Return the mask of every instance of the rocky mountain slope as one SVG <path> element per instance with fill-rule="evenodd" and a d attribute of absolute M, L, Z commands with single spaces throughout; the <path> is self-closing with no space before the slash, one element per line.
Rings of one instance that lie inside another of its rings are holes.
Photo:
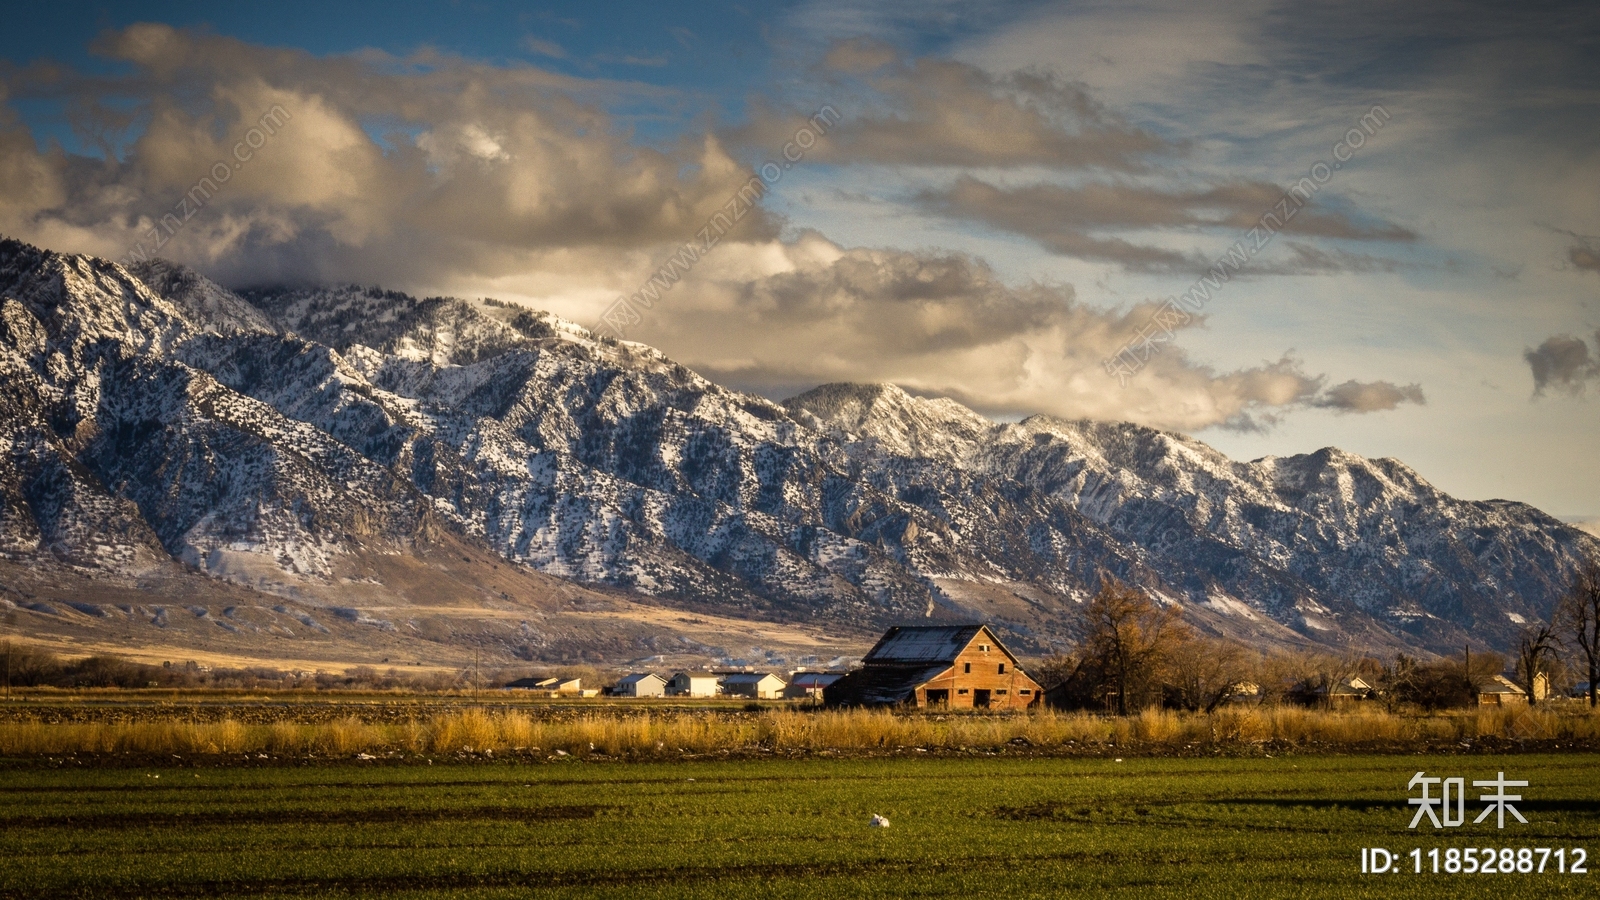
<path fill-rule="evenodd" d="M 1458 501 L 1437 491 L 1401 463 L 1324 450 L 1304 456 L 1236 463 L 1195 440 L 1132 425 L 1035 419 L 998 425 L 950 401 L 916 398 L 888 385 L 827 385 L 780 404 L 716 386 L 646 346 L 603 340 L 546 314 L 505 306 L 357 288 L 262 290 L 238 296 L 183 268 L 156 262 L 129 273 L 108 262 L 0 243 L 0 441 L 0 548 L 11 560 L 131 576 L 176 564 L 250 588 L 335 604 L 365 560 L 448 539 L 479 547 L 510 565 L 700 614 L 813 625 L 851 639 L 892 621 L 981 618 L 999 625 L 1026 651 L 1040 652 L 1073 636 L 1079 602 L 1110 572 L 1180 604 L 1200 628 L 1268 643 L 1451 649 L 1466 639 L 1505 646 L 1522 622 L 1546 616 L 1581 555 L 1600 553 L 1600 542 L 1521 503 Z"/>

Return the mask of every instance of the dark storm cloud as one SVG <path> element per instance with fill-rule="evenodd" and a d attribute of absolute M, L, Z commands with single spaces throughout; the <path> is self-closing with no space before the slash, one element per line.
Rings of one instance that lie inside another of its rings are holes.
<path fill-rule="evenodd" d="M 1541 395 L 1550 390 L 1575 395 L 1583 394 L 1588 380 L 1600 377 L 1600 359 L 1591 355 L 1589 348 L 1583 339 L 1569 334 L 1553 336 L 1547 339 L 1537 348 L 1525 350 L 1524 359 L 1529 365 L 1534 381 L 1534 395 Z M 1596 344 L 1600 347 L 1600 332 L 1596 332 Z"/>
<path fill-rule="evenodd" d="M 1590 247 L 1581 244 L 1570 247 L 1568 255 L 1570 263 L 1577 268 L 1600 273 L 1600 254 Z"/>
<path fill-rule="evenodd" d="M 1312 402 L 1313 406 L 1351 413 L 1361 413 L 1391 410 L 1403 403 L 1425 404 L 1426 400 L 1420 385 L 1414 384 L 1401 386 L 1386 381 L 1364 382 L 1352 380 L 1327 388 Z"/>
<path fill-rule="evenodd" d="M 1097 103 L 1083 88 L 1033 70 L 996 75 L 962 61 L 928 58 L 905 61 L 884 45 L 848 41 L 835 47 L 825 59 L 824 74 L 844 75 L 830 89 L 835 104 L 846 110 L 843 125 L 813 155 L 818 161 L 906 166 L 1039 166 L 1136 171 L 1143 169 L 1147 155 L 1171 149 L 1167 142 L 1126 122 Z M 749 126 L 736 132 L 737 141 L 760 147 L 778 147 L 794 133 L 798 118 L 769 108 L 757 108 Z"/>
<path fill-rule="evenodd" d="M 1085 259 L 1113 262 L 1133 270 L 1161 271 L 1203 268 L 1208 262 L 1196 256 L 1103 235 L 1108 231 L 1213 228 L 1245 231 L 1253 227 L 1285 197 L 1284 188 L 1261 182 L 1237 182 L 1191 190 L 1169 190 L 1124 183 L 1091 183 L 1074 187 L 1040 183 L 1004 189 L 970 176 L 961 176 L 947 189 L 923 191 L 918 200 L 926 208 L 947 216 L 973 219 L 1032 239 L 1052 252 Z M 1390 223 L 1363 225 L 1342 214 L 1312 208 L 1299 209 L 1281 230 L 1303 236 L 1378 241 L 1412 241 L 1416 234 Z M 1313 271 L 1345 268 L 1340 257 L 1302 245 L 1297 267 Z"/>

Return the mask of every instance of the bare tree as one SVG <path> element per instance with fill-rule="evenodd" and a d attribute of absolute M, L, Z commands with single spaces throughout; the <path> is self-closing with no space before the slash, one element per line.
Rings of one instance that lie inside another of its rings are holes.
<path fill-rule="evenodd" d="M 1519 639 L 1517 653 L 1517 675 L 1527 693 L 1529 705 L 1538 703 L 1538 689 L 1542 678 L 1546 686 L 1552 683 L 1551 677 L 1557 653 L 1557 639 L 1554 625 L 1549 623 L 1526 626 Z"/>
<path fill-rule="evenodd" d="M 1250 678 L 1258 686 L 1258 702 L 1267 705 L 1277 704 L 1292 698 L 1302 676 L 1301 654 L 1280 650 L 1264 652 L 1252 662 Z"/>
<path fill-rule="evenodd" d="M 1117 713 L 1126 716 L 1130 709 L 1130 697 L 1136 707 L 1149 698 L 1158 669 L 1177 642 L 1187 639 L 1190 633 L 1180 620 L 1181 610 L 1174 606 L 1159 606 L 1144 593 L 1114 578 L 1107 577 L 1094 597 L 1085 607 L 1088 631 L 1081 654 L 1095 663 L 1104 680 L 1103 689 L 1113 697 Z"/>
<path fill-rule="evenodd" d="M 1326 708 L 1330 707 L 1336 692 L 1359 674 L 1365 662 L 1364 657 L 1352 651 L 1341 653 L 1322 651 L 1302 651 L 1284 655 L 1283 671 L 1289 682 L 1284 693 L 1286 698 L 1307 705 L 1313 704 Z"/>
<path fill-rule="evenodd" d="M 1047 691 L 1073 678 L 1082 668 L 1082 659 L 1074 653 L 1055 652 L 1042 658 L 1038 664 L 1029 668 L 1029 673 Z"/>
<path fill-rule="evenodd" d="M 1379 679 L 1381 698 L 1390 711 L 1406 705 L 1414 705 L 1426 710 L 1468 706 L 1477 698 L 1480 688 L 1505 669 L 1506 661 L 1500 654 L 1486 651 L 1474 652 L 1467 648 L 1461 655 L 1424 662 L 1402 654 L 1397 656 L 1393 664 L 1384 667 Z"/>
<path fill-rule="evenodd" d="M 1243 691 L 1251 671 L 1245 650 L 1235 642 L 1208 638 L 1197 638 L 1190 640 L 1176 641 L 1169 654 L 1169 681 L 1182 707 L 1189 710 L 1209 713 L 1238 693 Z"/>
<path fill-rule="evenodd" d="M 1393 664 L 1384 666 L 1378 679 L 1379 695 L 1387 711 L 1394 712 L 1402 703 L 1413 702 L 1422 692 L 1418 688 L 1423 681 L 1424 670 L 1415 658 L 1402 654 L 1396 654 Z"/>
<path fill-rule="evenodd" d="M 1600 679 L 1600 561 L 1591 561 L 1576 574 L 1572 585 L 1559 604 L 1554 620 L 1565 643 L 1573 645 L 1581 652 L 1587 664 L 1587 693 L 1591 709 L 1597 705 L 1597 683 Z"/>

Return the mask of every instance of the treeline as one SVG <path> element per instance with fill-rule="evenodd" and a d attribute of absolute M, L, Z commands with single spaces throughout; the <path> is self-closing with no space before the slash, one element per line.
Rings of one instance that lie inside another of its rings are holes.
<path fill-rule="evenodd" d="M 373 690 L 450 691 L 471 688 L 473 673 L 415 673 L 391 668 L 383 672 L 371 667 L 353 667 L 340 672 L 290 672 L 267 667 L 209 668 L 190 662 L 157 665 L 135 662 L 107 654 L 70 659 L 30 646 L 0 646 L 0 666 L 6 685 L 13 687 L 100 688 L 243 689 L 256 690 Z"/>
<path fill-rule="evenodd" d="M 1464 650 L 1460 656 L 1426 661 L 1402 654 L 1386 660 L 1363 655 L 1320 652 L 1261 652 L 1232 641 L 1199 635 L 1182 621 L 1179 607 L 1159 604 L 1138 589 L 1109 577 L 1085 608 L 1086 636 L 1070 651 L 1045 658 L 1034 671 L 1052 705 L 1061 708 L 1102 711 L 1125 715 L 1156 708 L 1209 713 L 1224 705 L 1289 703 L 1326 706 L 1347 702 L 1371 702 L 1389 709 L 1412 708 L 1428 711 L 1473 705 L 1483 689 L 1503 674 L 1523 689 L 1530 702 L 1563 694 L 1587 675 L 1590 706 L 1596 703 L 1595 684 L 1600 674 L 1600 565 L 1592 565 L 1578 574 L 1550 622 L 1530 624 L 1523 632 L 1510 660 L 1498 653 Z"/>
<path fill-rule="evenodd" d="M 307 691 L 394 691 L 420 693 L 454 693 L 501 688 L 511 681 L 533 674 L 527 667 L 465 667 L 453 672 L 425 671 L 357 666 L 334 672 L 287 671 L 269 667 L 206 667 L 193 661 L 147 664 L 103 653 L 83 658 L 67 658 L 35 647 L 0 643 L 0 676 L 6 686 L 21 688 L 51 687 L 65 689 L 111 688 L 224 689 Z M 589 665 L 555 667 L 542 674 L 581 679 L 596 686 L 609 682 L 613 674 Z"/>

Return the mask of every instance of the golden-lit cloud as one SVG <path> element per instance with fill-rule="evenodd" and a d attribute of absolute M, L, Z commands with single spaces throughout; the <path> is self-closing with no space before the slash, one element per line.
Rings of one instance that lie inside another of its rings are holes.
<path fill-rule="evenodd" d="M 1152 301 L 1113 311 L 1082 304 L 1070 284 L 1007 284 L 984 262 L 963 254 L 841 248 L 814 232 L 786 245 L 733 245 L 724 249 L 730 256 L 759 255 L 761 263 L 695 272 L 663 310 L 646 318 L 635 338 L 660 346 L 712 379 L 779 397 L 834 381 L 892 382 L 915 392 L 948 396 L 991 415 L 1047 413 L 1070 418 L 1120 419 L 1187 431 L 1213 426 L 1258 430 L 1291 409 L 1314 407 L 1368 413 L 1424 401 L 1419 387 L 1350 381 L 1324 391 L 1324 378 L 1307 372 L 1289 356 L 1237 371 L 1219 371 L 1195 361 L 1178 348 L 1169 345 L 1124 385 L 1106 371 L 1102 361 L 1119 351 L 1148 321 L 1159 305 Z"/>
<path fill-rule="evenodd" d="M 624 252 L 684 238 L 715 212 L 751 176 L 709 132 L 662 150 L 632 141 L 602 108 L 606 97 L 658 88 L 573 79 L 529 67 L 496 67 L 426 52 L 403 59 L 376 52 L 323 58 L 159 25 L 137 25 L 103 39 L 99 52 L 132 66 L 132 74 L 118 79 L 91 78 L 40 66 L 14 73 L 7 85 L 10 97 L 125 98 L 138 105 L 143 126 L 118 155 L 95 161 L 53 149 L 41 151 L 13 117 L 0 125 L 0 232 L 51 246 L 119 258 L 135 247 L 193 264 L 228 282 L 348 280 L 441 284 L 463 274 L 482 279 L 526 270 L 543 254 L 597 246 Z M 742 223 L 742 235 L 775 234 L 773 222 L 759 210 Z M 182 228 L 161 227 L 164 215 L 179 216 Z"/>

